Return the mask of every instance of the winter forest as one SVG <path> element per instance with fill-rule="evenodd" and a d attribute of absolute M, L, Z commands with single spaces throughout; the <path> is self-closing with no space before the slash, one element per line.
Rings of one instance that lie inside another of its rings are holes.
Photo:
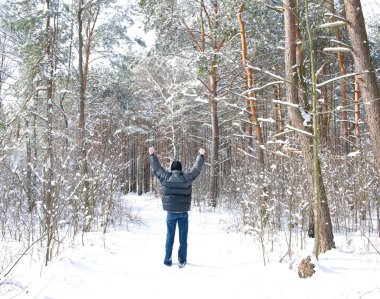
<path fill-rule="evenodd" d="M 333 235 L 359 233 L 373 240 L 380 237 L 380 91 L 379 87 L 380 51 L 380 19 L 362 12 L 367 0 L 137 0 L 10 0 L 0 2 L 0 227 L 2 242 L 11 241 L 22 244 L 24 254 L 36 247 L 43 248 L 40 262 L 46 265 L 60 254 L 63 244 L 95 231 L 107 232 L 110 227 L 133 222 L 136 218 L 122 199 L 128 193 L 159 195 L 160 189 L 150 170 L 148 148 L 154 146 L 163 166 L 169 168 L 172 159 L 179 159 L 187 170 L 191 167 L 201 146 L 206 149 L 206 166 L 193 187 L 193 208 L 230 211 L 234 216 L 236 229 L 261 241 L 263 252 L 269 236 L 285 233 L 288 237 L 288 256 L 292 255 L 292 236 L 297 235 L 303 240 L 314 238 L 314 254 L 317 258 L 335 247 Z M 10 252 L 1 250 L 0 276 L 5 277 L 17 261 Z"/>

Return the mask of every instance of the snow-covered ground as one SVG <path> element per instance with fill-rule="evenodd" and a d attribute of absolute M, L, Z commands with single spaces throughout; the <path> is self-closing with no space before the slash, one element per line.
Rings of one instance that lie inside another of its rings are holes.
<path fill-rule="evenodd" d="M 42 299 L 77 298 L 217 298 L 300 298 L 304 299 L 309 298 L 380 298 L 380 256 L 372 246 L 367 250 L 367 241 L 358 235 L 348 238 L 336 236 L 337 249 L 321 255 L 316 264 L 316 272 L 313 277 L 306 279 L 299 278 L 297 272 L 298 259 L 305 256 L 312 251 L 312 240 L 304 252 L 295 248 L 295 261 L 293 269 L 289 269 L 289 260 L 279 261 L 285 255 L 286 243 L 279 238 L 275 239 L 273 252 L 268 247 L 266 256 L 268 263 L 264 266 L 259 243 L 254 237 L 226 231 L 230 216 L 219 212 L 199 212 L 194 208 L 190 215 L 188 258 L 188 264 L 182 270 L 177 266 L 176 253 L 178 246 L 177 240 L 173 251 L 174 264 L 171 268 L 163 265 L 165 234 L 165 213 L 161 208 L 160 199 L 149 196 L 128 195 L 125 199 L 138 210 L 142 221 L 139 225 L 130 225 L 128 230 L 114 230 L 104 235 L 95 233 L 85 235 L 85 246 L 79 245 L 63 251 L 58 258 L 44 268 L 39 261 L 19 263 L 8 279 L 23 288 L 5 294 L 0 290 L 0 298 L 38 298 Z M 373 235 L 371 240 L 379 250 L 380 239 Z"/>

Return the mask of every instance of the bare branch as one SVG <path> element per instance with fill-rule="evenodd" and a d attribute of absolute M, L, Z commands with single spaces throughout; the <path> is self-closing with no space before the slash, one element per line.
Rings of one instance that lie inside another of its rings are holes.
<path fill-rule="evenodd" d="M 212 93 L 212 92 L 209 87 L 202 79 L 198 78 L 197 78 L 208 91 L 211 95 Z"/>
<path fill-rule="evenodd" d="M 200 52 L 203 52 L 204 49 L 202 49 L 193 33 L 190 29 L 187 24 L 184 20 L 181 20 L 184 27 L 187 32 L 194 43 L 194 44 Z"/>
<path fill-rule="evenodd" d="M 284 12 L 284 8 L 280 6 L 275 6 L 269 5 L 269 4 L 264 2 L 264 1 L 259 0 L 260 4 L 261 3 L 268 8 L 274 11 L 279 13 L 283 13 Z"/>

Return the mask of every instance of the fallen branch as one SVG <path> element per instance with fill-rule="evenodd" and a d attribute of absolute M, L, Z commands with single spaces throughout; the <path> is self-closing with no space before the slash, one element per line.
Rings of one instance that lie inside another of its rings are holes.
<path fill-rule="evenodd" d="M 10 273 L 18 263 L 21 259 L 32 246 L 38 242 L 43 238 L 45 237 L 46 233 L 43 235 L 27 247 L 24 251 L 19 257 L 9 270 L 5 273 L 3 277 L 5 278 L 6 276 L 10 274 Z"/>
<path fill-rule="evenodd" d="M 374 248 L 376 252 L 380 255 L 380 252 L 371 241 L 365 234 L 361 229 L 361 231 L 362 235 L 367 239 L 370 245 Z"/>

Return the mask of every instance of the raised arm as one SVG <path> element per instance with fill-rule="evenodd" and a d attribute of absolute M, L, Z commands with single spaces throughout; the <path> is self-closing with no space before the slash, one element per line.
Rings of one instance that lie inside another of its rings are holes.
<path fill-rule="evenodd" d="M 150 149 L 149 147 L 149 152 L 150 158 L 151 168 L 155 176 L 159 179 L 164 179 L 167 175 L 171 174 L 165 170 L 161 165 L 158 158 L 155 154 L 155 150 L 152 146 Z"/>
<path fill-rule="evenodd" d="M 185 174 L 187 177 L 193 180 L 195 180 L 195 179 L 200 173 L 204 164 L 204 159 L 205 149 L 201 148 L 200 148 L 198 157 L 197 158 L 193 166 L 190 171 Z"/>

